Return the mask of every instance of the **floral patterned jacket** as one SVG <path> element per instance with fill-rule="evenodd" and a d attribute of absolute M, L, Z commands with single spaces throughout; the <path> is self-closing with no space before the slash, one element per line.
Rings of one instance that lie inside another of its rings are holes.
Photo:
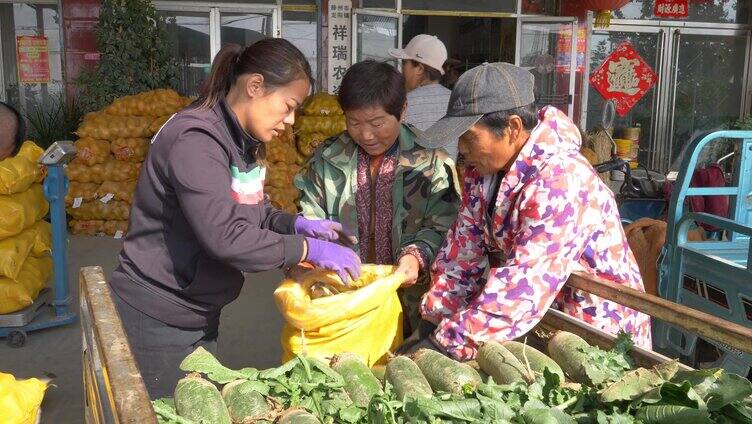
<path fill-rule="evenodd" d="M 644 290 L 636 260 L 627 243 L 613 195 L 579 151 L 581 142 L 578 130 L 565 114 L 553 107 L 547 107 L 538 112 L 540 121 L 514 163 L 501 181 L 492 222 L 486 222 L 489 193 L 484 192 L 485 177 L 469 166 L 466 171 L 462 204 L 458 218 L 450 230 L 432 268 L 432 285 L 420 304 L 423 317 L 439 324 L 433 338 L 457 359 L 466 360 L 474 357 L 480 343 L 489 340 L 503 341 L 520 337 L 532 329 L 551 306 L 607 332 L 615 333 L 621 330 L 631 333 L 638 345 L 651 349 L 651 330 L 648 316 L 604 299 L 563 286 L 573 271 L 584 271 L 640 291 Z M 483 275 L 489 266 L 488 253 L 500 254 L 505 258 L 500 267 L 489 267 L 487 281 Z"/>

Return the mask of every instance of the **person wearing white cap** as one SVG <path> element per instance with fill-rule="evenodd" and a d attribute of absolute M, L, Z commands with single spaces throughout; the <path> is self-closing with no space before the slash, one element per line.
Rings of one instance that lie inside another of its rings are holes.
<path fill-rule="evenodd" d="M 419 34 L 411 39 L 404 49 L 389 49 L 389 55 L 402 61 L 402 69 L 405 79 L 405 85 L 408 92 L 407 97 L 407 109 L 403 121 L 421 130 L 426 130 L 443 117 L 447 110 L 451 91 L 440 84 L 440 79 L 444 73 L 443 65 L 447 58 L 447 51 L 444 43 L 435 36 L 424 34 Z M 442 148 L 456 161 L 458 153 L 457 139 L 451 139 L 423 147 L 432 148 Z"/>

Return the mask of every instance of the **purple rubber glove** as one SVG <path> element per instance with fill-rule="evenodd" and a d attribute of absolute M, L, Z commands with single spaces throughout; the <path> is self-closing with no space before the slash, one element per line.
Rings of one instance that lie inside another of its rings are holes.
<path fill-rule="evenodd" d="M 315 220 L 309 219 L 299 216 L 296 220 L 294 225 L 295 229 L 295 233 L 325 241 L 336 242 L 344 246 L 352 247 L 357 243 L 357 239 L 346 229 L 340 223 L 325 219 L 319 220 Z"/>
<path fill-rule="evenodd" d="M 307 249 L 307 254 L 305 260 L 318 267 L 336 272 L 346 286 L 349 286 L 350 279 L 357 280 L 360 276 L 360 268 L 361 264 L 360 259 L 356 253 L 348 248 L 329 242 L 310 237 L 306 237 Z"/>

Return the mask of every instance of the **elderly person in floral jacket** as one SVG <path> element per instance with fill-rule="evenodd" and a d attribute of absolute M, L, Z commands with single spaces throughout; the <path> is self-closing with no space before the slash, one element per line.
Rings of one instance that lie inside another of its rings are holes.
<path fill-rule="evenodd" d="M 432 285 L 420 304 L 423 320 L 417 335 L 411 336 L 407 350 L 427 347 L 441 350 L 460 360 L 472 359 L 482 343 L 489 340 L 504 341 L 521 337 L 537 324 L 549 308 L 554 307 L 606 332 L 627 331 L 641 347 L 651 348 L 650 317 L 612 302 L 564 286 L 572 271 L 582 271 L 644 292 L 638 267 L 623 231 L 613 195 L 579 151 L 581 140 L 577 128 L 563 112 L 547 106 L 535 114 L 532 75 L 526 70 L 505 63 L 482 64 L 465 73 L 454 88 L 446 116 L 426 132 L 425 137 L 459 138 L 459 150 L 467 162 L 461 211 L 432 267 Z"/>
<path fill-rule="evenodd" d="M 403 76 L 389 64 L 365 61 L 352 66 L 343 78 L 338 96 L 346 118 L 347 131 L 319 146 L 304 171 L 295 178 L 295 186 L 302 191 L 300 203 L 304 216 L 328 219 L 339 222 L 358 236 L 354 247 L 363 263 L 393 264 L 398 266 L 397 271 L 406 274 L 406 281 L 400 293 L 406 319 L 406 332 L 414 329 L 419 319 L 418 304 L 427 287 L 429 268 L 449 229 L 457 216 L 459 197 L 453 162 L 444 151 L 424 148 L 415 143 L 415 129 L 400 123 L 406 104 L 406 95 Z"/>

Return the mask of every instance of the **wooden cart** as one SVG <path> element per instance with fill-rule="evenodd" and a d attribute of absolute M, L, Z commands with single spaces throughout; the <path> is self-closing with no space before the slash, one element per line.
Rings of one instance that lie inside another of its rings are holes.
<path fill-rule="evenodd" d="M 83 349 L 85 404 L 85 418 L 87 423 L 119 423 L 157 424 L 157 420 L 127 340 L 101 267 L 87 267 L 80 270 L 80 296 Z M 687 329 L 704 338 L 712 339 L 745 352 L 752 353 L 752 329 L 643 293 L 583 274 L 575 274 L 570 277 L 568 284 L 572 287 L 585 291 L 635 309 L 661 320 Z M 546 314 L 539 327 L 544 330 L 565 330 L 579 335 L 592 344 L 608 349 L 612 347 L 615 337 L 558 311 L 552 310 Z M 632 356 L 638 366 L 652 366 L 670 359 L 657 353 L 636 348 L 632 352 Z"/>

